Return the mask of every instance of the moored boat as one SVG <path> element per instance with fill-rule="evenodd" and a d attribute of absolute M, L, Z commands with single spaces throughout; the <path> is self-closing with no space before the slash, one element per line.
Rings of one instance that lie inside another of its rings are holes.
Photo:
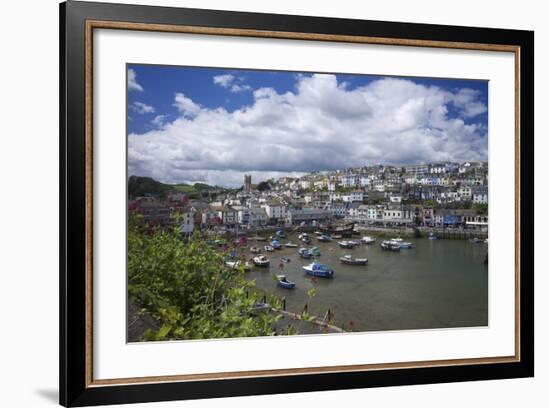
<path fill-rule="evenodd" d="M 258 256 L 253 258 L 253 263 L 257 266 L 261 267 L 265 267 L 269 266 L 270 262 L 265 255 L 260 255 Z"/>
<path fill-rule="evenodd" d="M 244 271 L 249 271 L 251 268 L 250 264 L 248 262 L 236 261 L 226 261 L 225 264 L 227 266 L 231 269 L 238 269 L 241 267 L 243 267 Z"/>
<path fill-rule="evenodd" d="M 298 254 L 303 258 L 308 259 L 312 257 L 313 256 L 309 251 L 309 249 L 305 248 L 301 248 L 298 250 Z"/>
<path fill-rule="evenodd" d="M 470 242 L 478 244 L 476 243 L 481 243 L 485 242 L 481 239 L 476 237 L 474 239 L 473 237 L 470 241 Z"/>
<path fill-rule="evenodd" d="M 311 243 L 311 239 L 308 235 L 304 235 L 306 236 L 303 236 L 301 240 L 303 240 L 301 241 L 307 244 L 310 244 Z"/>
<path fill-rule="evenodd" d="M 288 263 L 291 261 L 290 258 L 286 257 L 282 257 L 281 260 L 281 262 Z"/>
<path fill-rule="evenodd" d="M 266 237 L 258 236 L 256 236 L 255 239 L 257 241 L 266 241 L 267 239 Z"/>
<path fill-rule="evenodd" d="M 319 230 L 328 235 L 335 234 L 339 234 L 343 236 L 350 236 L 353 232 L 355 224 L 353 221 L 349 223 L 337 223 L 321 224 Z"/>
<path fill-rule="evenodd" d="M 361 238 L 361 242 L 368 245 L 373 244 L 376 240 L 376 238 L 368 236 L 364 236 Z"/>
<path fill-rule="evenodd" d="M 328 242 L 332 241 L 332 238 L 329 236 L 324 234 L 317 237 L 318 241 L 323 242 Z"/>
<path fill-rule="evenodd" d="M 394 238 L 390 240 L 400 245 L 401 248 L 404 249 L 408 249 L 412 248 L 413 244 L 410 242 L 403 241 L 403 239 L 401 238 Z"/>
<path fill-rule="evenodd" d="M 286 238 L 286 235 L 284 231 L 282 230 L 280 230 L 276 232 L 276 236 L 280 238 Z"/>
<path fill-rule="evenodd" d="M 294 289 L 295 287 L 295 282 L 289 281 L 285 275 L 276 275 L 277 280 L 278 282 L 278 286 L 285 289 Z"/>
<path fill-rule="evenodd" d="M 365 258 L 354 258 L 350 255 L 349 254 L 343 256 L 339 258 L 340 262 L 350 265 L 366 265 L 369 259 Z"/>
<path fill-rule="evenodd" d="M 397 251 L 398 251 L 401 249 L 401 245 L 397 242 L 390 240 L 386 240 L 381 243 L 381 246 L 382 250 Z"/>
<path fill-rule="evenodd" d="M 266 245 L 265 247 L 264 245 L 264 250 L 268 252 L 273 252 L 274 250 L 274 248 L 270 245 Z"/>
<path fill-rule="evenodd" d="M 250 252 L 253 253 L 259 253 L 260 251 L 261 250 L 257 247 L 255 246 L 251 246 L 253 247 L 250 247 Z"/>
<path fill-rule="evenodd" d="M 341 248 L 349 249 L 353 249 L 354 247 L 358 245 L 359 244 L 355 241 L 349 240 L 345 240 L 343 241 L 339 241 L 338 243 Z"/>
<path fill-rule="evenodd" d="M 288 248 L 294 248 L 298 247 L 298 244 L 292 243 L 293 242 L 289 242 L 283 245 Z"/>
<path fill-rule="evenodd" d="M 279 241 L 275 239 L 271 242 L 271 246 L 275 249 L 281 249 L 281 245 L 280 241 Z"/>
<path fill-rule="evenodd" d="M 320 248 L 318 247 L 311 247 L 313 248 L 309 249 L 309 253 L 314 256 L 319 256 L 321 255 Z"/>
<path fill-rule="evenodd" d="M 309 275 L 317 277 L 328 278 L 333 278 L 334 276 L 334 270 L 323 264 L 316 262 L 314 262 L 310 264 L 302 267 L 306 272 Z"/>
<path fill-rule="evenodd" d="M 430 232 L 429 236 L 428 234 L 428 239 L 431 240 L 436 240 L 439 238 L 432 232 Z"/>

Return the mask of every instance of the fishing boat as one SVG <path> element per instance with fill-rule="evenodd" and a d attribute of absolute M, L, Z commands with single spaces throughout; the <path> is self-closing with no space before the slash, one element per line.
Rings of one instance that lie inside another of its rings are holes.
<path fill-rule="evenodd" d="M 298 246 L 298 244 L 295 244 L 291 242 L 289 242 L 283 245 L 288 248 L 297 248 Z"/>
<path fill-rule="evenodd" d="M 320 256 L 321 254 L 320 248 L 318 247 L 311 247 L 313 248 L 309 249 L 309 253 L 314 256 Z"/>
<path fill-rule="evenodd" d="M 281 260 L 281 262 L 285 263 L 289 263 L 291 261 L 290 258 L 286 257 L 282 257 Z"/>
<path fill-rule="evenodd" d="M 323 242 L 328 242 L 332 241 L 332 238 L 329 236 L 324 234 L 320 236 L 317 237 L 318 241 Z"/>
<path fill-rule="evenodd" d="M 261 267 L 265 267 L 269 266 L 270 262 L 265 255 L 260 255 L 258 256 L 253 258 L 253 263 L 257 266 Z"/>
<path fill-rule="evenodd" d="M 353 241 L 349 241 L 345 240 L 343 241 L 339 241 L 338 244 L 341 248 L 348 249 L 352 249 L 356 246 L 354 242 Z"/>
<path fill-rule="evenodd" d="M 286 235 L 284 231 L 282 230 L 280 230 L 276 232 L 276 236 L 280 238 L 286 238 Z"/>
<path fill-rule="evenodd" d="M 278 286 L 285 289 L 294 289 L 295 287 L 295 282 L 289 281 L 285 275 L 276 275 L 277 280 L 278 282 Z"/>
<path fill-rule="evenodd" d="M 350 255 L 349 254 L 343 256 L 339 258 L 340 262 L 350 265 L 366 265 L 369 259 L 365 258 L 354 258 Z"/>
<path fill-rule="evenodd" d="M 299 253 L 300 257 L 307 259 L 311 258 L 313 256 L 309 251 L 309 249 L 305 248 L 300 248 L 298 251 L 298 255 Z"/>
<path fill-rule="evenodd" d="M 439 238 L 432 232 L 431 231 L 428 237 L 429 240 L 436 240 Z"/>
<path fill-rule="evenodd" d="M 259 253 L 260 251 L 261 250 L 257 247 L 255 246 L 251 246 L 253 247 L 250 247 L 250 252 L 253 253 Z"/>
<path fill-rule="evenodd" d="M 337 234 L 348 237 L 352 235 L 354 229 L 355 223 L 351 222 L 352 223 L 335 223 L 321 224 L 319 230 L 328 235 Z"/>
<path fill-rule="evenodd" d="M 376 238 L 368 236 L 364 236 L 361 238 L 361 242 L 368 245 L 373 244 L 375 241 L 376 243 Z"/>
<path fill-rule="evenodd" d="M 323 264 L 316 262 L 314 262 L 310 264 L 302 267 L 306 272 L 309 275 L 317 277 L 326 278 L 333 278 L 334 276 L 334 270 Z"/>
<path fill-rule="evenodd" d="M 413 244 L 410 242 L 403 241 L 403 239 L 401 238 L 394 238 L 390 240 L 397 243 L 398 243 L 402 249 L 408 249 L 412 248 Z"/>
<path fill-rule="evenodd" d="M 275 239 L 271 242 L 271 246 L 275 249 L 281 249 L 281 245 L 280 241 L 279 241 Z"/>
<path fill-rule="evenodd" d="M 264 246 L 264 250 L 268 252 L 273 252 L 274 250 L 273 246 L 269 245 L 265 245 L 267 246 Z"/>
<path fill-rule="evenodd" d="M 381 246 L 382 250 L 395 251 L 400 251 L 401 247 L 401 245 L 397 242 L 390 240 L 386 240 L 381 243 Z"/>

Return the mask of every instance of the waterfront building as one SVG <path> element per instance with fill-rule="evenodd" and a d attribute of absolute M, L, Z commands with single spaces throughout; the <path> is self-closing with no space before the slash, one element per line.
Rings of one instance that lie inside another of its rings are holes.
<path fill-rule="evenodd" d="M 302 223 L 311 224 L 315 222 L 321 222 L 331 218 L 331 214 L 329 212 L 322 209 L 317 209 L 310 207 L 305 207 L 300 209 L 296 208 L 289 209 L 286 213 L 285 224 L 288 226 L 300 224 Z"/>
<path fill-rule="evenodd" d="M 249 225 L 254 226 L 252 227 L 265 226 L 268 222 L 268 216 L 264 208 L 253 208 L 249 210 Z"/>
<path fill-rule="evenodd" d="M 280 202 L 276 201 L 269 201 L 262 205 L 261 205 L 270 220 L 277 222 L 284 220 L 286 216 L 286 205 Z"/>

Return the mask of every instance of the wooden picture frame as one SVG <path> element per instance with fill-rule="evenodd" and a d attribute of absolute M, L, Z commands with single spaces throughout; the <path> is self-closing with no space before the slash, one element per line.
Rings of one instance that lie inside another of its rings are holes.
<path fill-rule="evenodd" d="M 534 130 L 534 32 L 526 31 L 280 15 L 68 1 L 60 5 L 60 330 L 60 403 L 65 406 L 79 406 L 313 391 L 401 385 L 527 377 L 534 375 Z M 355 43 L 513 52 L 516 58 L 515 121 L 515 170 L 515 248 L 516 285 L 515 290 L 515 354 L 510 356 L 363 365 L 316 367 L 242 372 L 97 380 L 93 377 L 93 263 L 93 119 L 92 80 L 93 30 L 102 28 L 122 30 L 201 34 L 219 36 L 236 36 Z"/>

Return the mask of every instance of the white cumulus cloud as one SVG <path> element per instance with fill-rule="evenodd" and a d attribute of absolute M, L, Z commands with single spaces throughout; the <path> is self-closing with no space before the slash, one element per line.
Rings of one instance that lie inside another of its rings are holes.
<path fill-rule="evenodd" d="M 227 186 L 242 186 L 242 174 L 253 172 L 254 181 L 291 174 L 298 175 L 317 170 L 327 170 L 381 163 L 396 165 L 430 161 L 487 160 L 487 123 L 468 120 L 486 111 L 487 107 L 476 92 L 468 89 L 450 91 L 439 87 L 422 85 L 406 79 L 382 78 L 362 87 L 350 89 L 333 75 L 296 76 L 295 92 L 279 93 L 270 87 L 254 90 L 254 102 L 230 113 L 223 108 L 211 109 L 200 106 L 182 93 L 176 94 L 174 104 L 181 113 L 180 117 L 165 123 L 161 128 L 142 134 L 130 134 L 128 147 L 129 173 L 150 176 L 165 182 L 193 182 L 198 181 Z M 451 108 L 461 113 L 457 116 L 448 114 Z"/>
<path fill-rule="evenodd" d="M 137 91 L 141 92 L 143 91 L 143 87 L 137 82 L 137 76 L 136 72 L 132 69 L 128 69 L 128 73 L 127 78 L 128 82 L 127 87 L 128 85 L 128 91 Z"/>
<path fill-rule="evenodd" d="M 252 87 L 244 83 L 244 78 L 240 77 L 236 77 L 230 74 L 224 74 L 218 75 L 213 77 L 213 83 L 220 86 L 223 88 L 229 89 L 231 93 L 238 93 L 246 91 L 251 91 Z"/>
<path fill-rule="evenodd" d="M 175 97 L 174 106 L 183 114 L 181 115 L 192 117 L 197 115 L 201 110 L 201 106 L 193 102 L 190 98 L 186 97 L 183 93 L 176 93 Z"/>
<path fill-rule="evenodd" d="M 130 105 L 130 109 L 139 114 L 152 113 L 156 112 L 155 111 L 154 107 L 138 101 L 135 101 Z"/>

